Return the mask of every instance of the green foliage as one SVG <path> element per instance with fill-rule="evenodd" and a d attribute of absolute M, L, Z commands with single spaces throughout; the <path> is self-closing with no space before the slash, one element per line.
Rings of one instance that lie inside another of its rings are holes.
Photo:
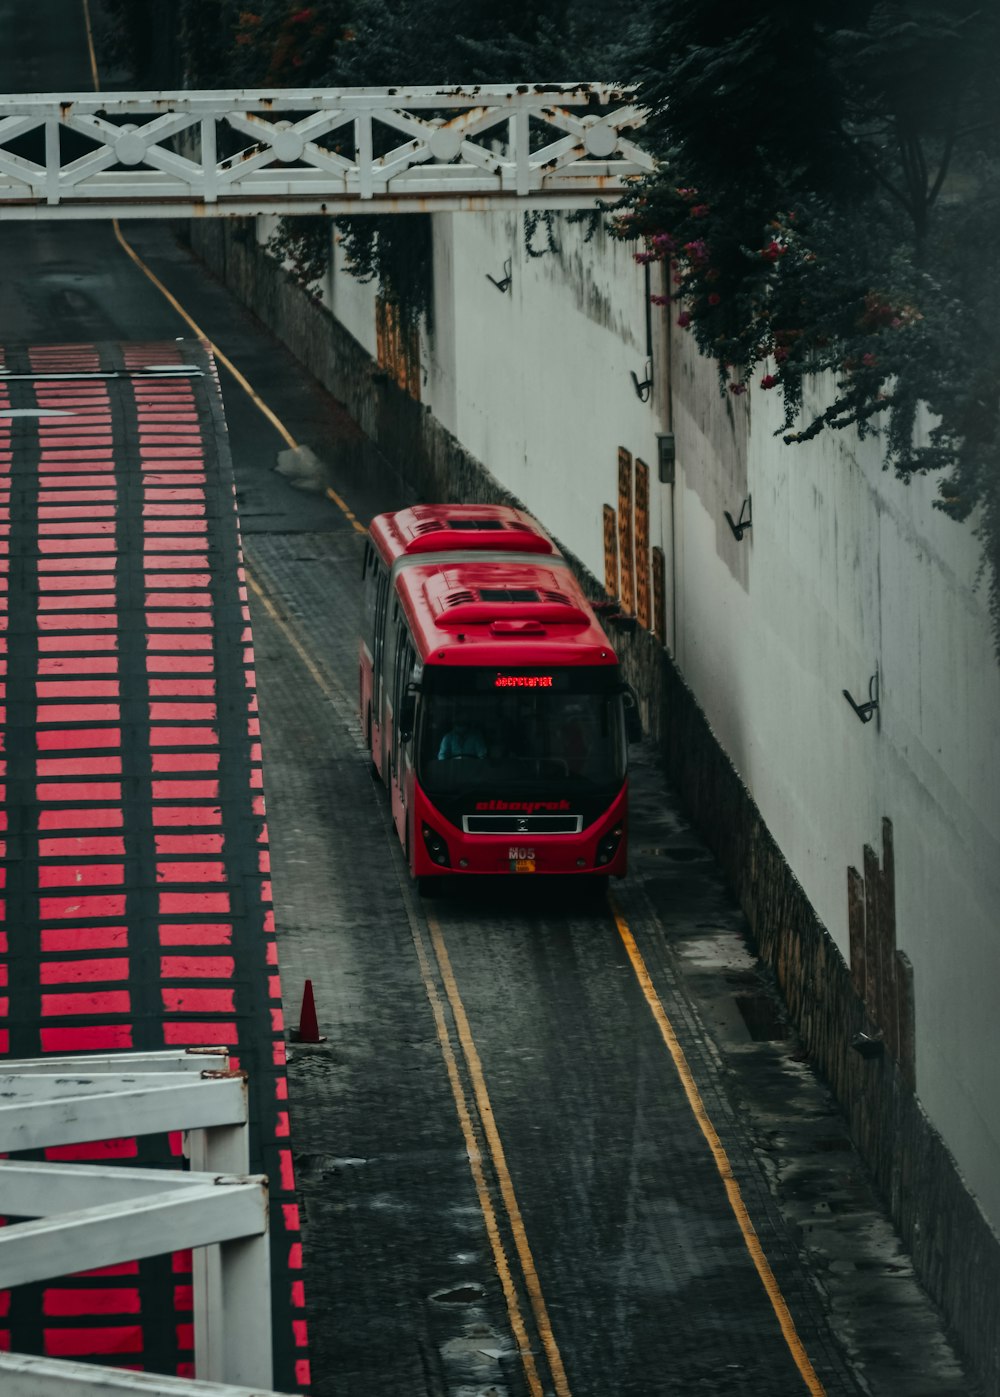
<path fill-rule="evenodd" d="M 992 571 L 991 605 L 1000 652 L 1000 205 L 1000 11 L 968 0 L 813 0 L 765 0 L 750 9 L 727 0 L 658 0 L 639 74 L 653 116 L 646 136 L 659 158 L 659 171 L 629 195 L 617 217 L 617 232 L 642 243 L 639 259 L 669 261 L 678 322 L 691 330 L 702 352 L 718 361 L 722 391 L 739 395 L 752 383 L 784 393 L 784 441 L 806 441 L 828 427 L 882 433 L 888 465 L 905 477 L 916 471 L 943 470 L 939 506 L 958 519 L 979 509 L 979 530 Z M 822 413 L 803 419 L 802 378 L 824 370 L 835 376 L 832 400 Z M 915 427 L 927 411 L 934 425 L 918 446 Z"/>
<path fill-rule="evenodd" d="M 298 285 L 309 294 L 315 295 L 315 288 L 326 274 L 329 264 L 331 231 L 330 220 L 322 215 L 282 219 L 267 245 L 268 251 L 279 262 L 288 264 L 293 278 Z"/>

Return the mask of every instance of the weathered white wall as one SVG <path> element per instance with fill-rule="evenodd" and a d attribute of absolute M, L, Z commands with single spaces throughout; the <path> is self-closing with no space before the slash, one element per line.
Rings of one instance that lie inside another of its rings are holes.
<path fill-rule="evenodd" d="M 422 397 L 445 427 L 508 488 L 552 527 L 600 580 L 604 577 L 602 504 L 617 506 L 617 450 L 623 445 L 648 462 L 655 475 L 656 432 L 661 429 L 655 401 L 640 403 L 629 373 L 645 379 L 646 333 L 642 274 L 629 251 L 602 232 L 588 245 L 583 227 L 556 220 L 558 252 L 532 258 L 525 253 L 521 214 L 488 216 L 436 215 L 434 233 L 435 334 L 423 345 Z M 338 318 L 362 344 L 374 346 L 374 316 L 370 288 L 362 288 L 344 271 L 339 248 L 336 269 L 324 296 Z M 506 260 L 511 259 L 511 290 L 501 294 L 486 275 L 502 281 Z M 533 244 L 545 247 L 544 228 L 538 227 Z"/>
<path fill-rule="evenodd" d="M 645 279 L 626 248 L 602 236 L 586 245 L 582 229 L 556 219 L 557 253 L 530 260 L 524 253 L 520 217 L 441 215 L 435 221 L 435 334 L 424 347 L 423 398 L 440 420 L 588 566 L 603 578 L 602 504 L 617 505 L 617 449 L 622 445 L 651 465 L 651 543 L 665 547 L 674 657 L 817 912 L 848 959 L 846 868 L 860 867 L 865 843 L 880 851 L 883 815 L 895 825 L 897 943 L 914 965 L 918 1095 L 995 1228 L 1000 1228 L 1000 888 L 1000 669 L 994 656 L 975 534 L 933 510 L 934 482 L 923 478 L 907 486 L 881 471 L 877 441 L 831 432 L 802 447 L 780 442 L 781 405 L 774 394 L 754 389 L 746 397 L 720 399 L 714 367 L 698 357 L 691 338 L 657 318 L 656 391 L 648 405 L 638 402 L 629 374 L 644 375 L 646 343 Z M 338 270 L 326 293 L 333 310 L 360 342 L 374 346 L 372 295 Z M 673 425 L 677 440 L 677 485 L 659 484 L 655 434 Z M 861 702 L 876 670 L 881 681 L 878 720 L 862 726 L 841 694 L 846 687 Z M 737 516 L 747 493 L 753 501 L 753 527 L 738 544 L 722 514 Z M 501 295 L 486 277 L 500 277 L 511 258 L 511 294 Z M 673 412 L 665 390 L 668 338 Z M 809 387 L 820 401 L 825 384 Z"/>

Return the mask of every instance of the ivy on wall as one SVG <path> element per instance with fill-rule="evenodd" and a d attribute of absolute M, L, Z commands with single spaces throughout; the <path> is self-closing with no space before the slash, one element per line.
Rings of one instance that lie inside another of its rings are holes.
<path fill-rule="evenodd" d="M 635 65 L 652 118 L 643 138 L 659 157 L 659 171 L 632 191 L 617 214 L 616 231 L 639 244 L 638 260 L 670 264 L 670 295 L 660 299 L 718 367 L 722 393 L 740 395 L 751 386 L 784 395 L 784 442 L 806 442 L 824 430 L 853 427 L 863 436 L 876 431 L 885 443 L 885 462 L 905 478 L 919 471 L 942 470 L 938 506 L 957 520 L 974 515 L 992 574 L 990 604 L 1000 654 L 1000 144 L 1000 9 L 970 0 L 837 0 L 762 0 L 751 8 L 724 0 L 658 0 L 651 13 L 651 34 Z M 821 411 L 803 411 L 803 379 L 823 371 L 832 375 L 835 389 Z"/>

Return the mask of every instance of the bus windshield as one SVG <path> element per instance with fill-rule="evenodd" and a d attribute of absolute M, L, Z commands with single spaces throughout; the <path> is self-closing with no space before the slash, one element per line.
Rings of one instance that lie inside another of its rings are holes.
<path fill-rule="evenodd" d="M 490 790 L 531 794 L 551 790 L 554 780 L 574 788 L 578 795 L 617 792 L 625 778 L 626 748 L 621 692 L 603 683 L 598 690 L 582 688 L 577 680 L 570 692 L 530 676 L 497 676 L 486 691 L 424 693 L 421 703 L 416 752 L 417 775 L 429 796 L 459 794 L 489 784 Z"/>

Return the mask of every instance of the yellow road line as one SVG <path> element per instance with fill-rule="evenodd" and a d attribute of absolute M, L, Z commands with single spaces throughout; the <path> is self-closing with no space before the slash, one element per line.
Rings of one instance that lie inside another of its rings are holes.
<path fill-rule="evenodd" d="M 100 91 L 99 75 L 93 38 L 89 0 L 82 0 L 89 61 L 94 91 Z"/>
<path fill-rule="evenodd" d="M 483 1215 L 492 1252 L 503 1290 L 509 1318 L 532 1397 L 543 1397 L 543 1391 L 504 1247 L 490 1193 L 481 1162 L 481 1152 L 452 1046 L 442 1003 L 433 979 L 430 964 L 415 921 L 411 918 L 411 933 L 419 963 L 425 992 L 430 1003 L 439 1044 L 445 1064 L 463 1136 L 480 1208 Z"/>
<path fill-rule="evenodd" d="M 200 340 L 206 344 L 218 362 L 223 365 L 259 410 L 277 431 L 290 449 L 299 450 L 299 444 L 278 416 L 257 393 L 250 383 L 223 351 L 213 342 L 181 304 L 148 266 L 123 235 L 118 220 L 112 220 L 116 238 L 127 255 L 159 291 Z M 342 512 L 356 531 L 363 533 L 367 531 L 339 494 L 330 487 L 326 487 L 324 493 Z"/>
<path fill-rule="evenodd" d="M 488 1093 L 482 1067 L 439 924 L 432 913 L 425 913 L 439 967 L 472 1083 L 480 1118 L 503 1198 L 540 1339 L 545 1350 L 557 1397 L 570 1397 L 570 1391 L 558 1346 L 552 1328 L 498 1131 Z"/>
<path fill-rule="evenodd" d="M 792 1358 L 812 1397 L 824 1397 L 825 1390 L 813 1368 L 754 1228 L 723 1144 L 708 1115 L 682 1048 L 654 986 L 644 960 L 633 935 L 613 899 L 609 897 L 609 903 L 621 938 L 645 998 L 670 1053 L 693 1114 L 709 1147 L 749 1254 L 766 1292 Z"/>

